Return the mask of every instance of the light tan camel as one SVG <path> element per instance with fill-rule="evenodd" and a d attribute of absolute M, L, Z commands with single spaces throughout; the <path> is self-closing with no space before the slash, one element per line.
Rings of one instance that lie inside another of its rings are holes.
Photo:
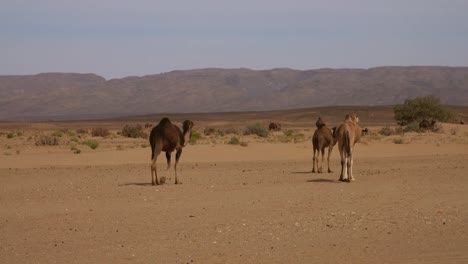
<path fill-rule="evenodd" d="M 327 127 L 320 117 L 316 123 L 317 127 L 312 139 L 313 151 L 313 167 L 312 172 L 315 173 L 317 168 L 318 174 L 323 172 L 322 166 L 323 168 L 323 162 L 324 158 L 325 148 L 328 147 L 328 157 L 327 155 L 328 172 L 331 173 L 332 171 L 330 168 L 330 156 L 332 152 L 334 146 L 336 142 L 334 136 L 336 128 L 335 126 L 332 130 Z M 320 151 L 322 155 L 322 158 L 319 167 L 318 160 L 320 155 Z"/>
<path fill-rule="evenodd" d="M 344 121 L 336 130 L 335 138 L 338 142 L 341 160 L 341 172 L 339 180 L 342 181 L 354 181 L 355 179 L 352 172 L 353 162 L 353 158 L 355 143 L 360 139 L 362 130 L 358 124 L 359 120 L 359 116 L 356 114 L 347 114 Z"/>
<path fill-rule="evenodd" d="M 152 151 L 151 176 L 153 185 L 159 185 L 156 162 L 158 156 L 163 150 L 166 154 L 167 164 L 167 169 L 169 169 L 171 164 L 171 153 L 176 149 L 176 159 L 174 168 L 175 172 L 175 184 L 179 184 L 177 176 L 177 165 L 182 152 L 182 148 L 186 146 L 190 138 L 191 130 L 195 124 L 189 120 L 183 121 L 183 131 L 177 126 L 171 123 L 171 121 L 167 118 L 163 118 L 159 123 L 159 124 L 152 129 L 149 139 Z M 153 173 L 154 171 L 155 179 L 153 177 Z"/>

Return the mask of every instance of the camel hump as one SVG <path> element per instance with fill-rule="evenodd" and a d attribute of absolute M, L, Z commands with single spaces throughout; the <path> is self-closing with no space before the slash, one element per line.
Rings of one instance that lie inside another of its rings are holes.
<path fill-rule="evenodd" d="M 171 122 L 169 119 L 170 118 L 165 117 L 161 119 L 158 125 L 159 126 L 165 126 L 172 123 Z"/>

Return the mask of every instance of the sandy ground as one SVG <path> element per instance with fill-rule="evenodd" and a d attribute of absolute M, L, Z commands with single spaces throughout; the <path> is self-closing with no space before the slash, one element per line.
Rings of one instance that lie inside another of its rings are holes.
<path fill-rule="evenodd" d="M 150 186 L 150 149 L 146 147 L 127 148 L 120 150 L 110 147 L 84 151 L 78 155 L 72 153 L 69 148 L 45 147 L 23 147 L 15 154 L 15 145 L 1 151 L 7 154 L 0 157 L 0 263 L 468 263 L 468 144 L 449 141 L 423 133 L 408 144 L 396 144 L 383 140 L 365 140 L 357 145 L 354 166 L 356 183 L 337 182 L 340 167 L 337 148 L 333 151 L 331 165 L 334 173 L 312 174 L 312 148 L 309 140 L 296 143 L 251 143 L 246 147 L 223 144 L 188 145 L 182 154 L 179 175 L 183 185 L 174 185 L 173 170 L 166 171 L 163 159 L 159 161 L 159 175 L 168 177 L 168 182 L 160 186 Z M 457 133 L 462 137 L 467 136 L 462 129 Z M 2 147 L 8 142 L 3 138 Z"/>

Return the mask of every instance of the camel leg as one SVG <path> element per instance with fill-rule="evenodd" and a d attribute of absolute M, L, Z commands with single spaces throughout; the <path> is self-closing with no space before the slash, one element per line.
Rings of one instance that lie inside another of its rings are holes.
<path fill-rule="evenodd" d="M 161 153 L 161 149 L 158 147 L 155 148 L 154 158 L 152 159 L 151 168 L 152 185 L 159 185 L 159 183 L 157 175 L 157 165 L 156 163 L 158 155 Z M 153 176 L 153 171 L 154 173 L 154 179 Z"/>
<path fill-rule="evenodd" d="M 355 177 L 354 179 L 352 171 L 353 163 L 353 159 L 352 150 L 351 152 L 348 163 L 349 164 L 348 166 L 348 170 L 349 176 L 348 181 L 355 181 Z"/>
<path fill-rule="evenodd" d="M 319 169 L 318 168 L 319 173 L 322 173 L 323 171 L 323 165 L 324 155 L 325 149 L 323 146 L 320 150 L 321 153 L 320 152 L 319 155 L 321 154 L 321 158 Z"/>
<path fill-rule="evenodd" d="M 317 160 L 316 155 L 316 150 L 314 147 L 313 154 L 313 167 L 312 172 L 315 173 L 316 171 L 316 158 Z M 318 163 L 317 166 L 318 168 Z"/>
<path fill-rule="evenodd" d="M 167 170 L 171 169 L 170 168 L 171 162 L 171 152 L 165 152 L 166 157 L 167 161 Z"/>
<path fill-rule="evenodd" d="M 175 172 L 175 184 L 182 184 L 182 182 L 178 181 L 177 174 L 177 167 L 179 160 L 180 157 L 182 153 L 182 148 L 178 149 L 177 150 L 176 155 L 176 159 L 174 168 Z"/>
<path fill-rule="evenodd" d="M 345 154 L 344 151 L 340 153 L 341 159 L 341 168 L 340 181 L 346 181 L 347 179 L 347 170 L 346 166 L 347 162 L 347 157 L 346 152 Z"/>
<path fill-rule="evenodd" d="M 327 159 L 328 171 L 328 173 L 332 173 L 332 170 L 330 168 L 330 158 L 333 148 L 333 147 L 331 144 L 329 147 Z"/>

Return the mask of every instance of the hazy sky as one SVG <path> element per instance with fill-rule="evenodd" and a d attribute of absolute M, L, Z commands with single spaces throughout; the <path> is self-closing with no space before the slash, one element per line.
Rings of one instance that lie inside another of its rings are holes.
<path fill-rule="evenodd" d="M 281 0 L 237 0 L 233 1 L 211 0 L 181 1 L 135 0 L 131 1 L 107 0 L 0 0 L 0 75 L 13 74 L 34 74 L 44 72 L 68 72 L 95 73 L 107 78 L 125 77 L 131 75 L 139 76 L 175 70 L 211 67 L 265 69 L 276 68 L 313 69 L 326 67 L 337 68 L 365 68 L 388 65 L 429 65 L 468 66 L 468 0 Z"/>

